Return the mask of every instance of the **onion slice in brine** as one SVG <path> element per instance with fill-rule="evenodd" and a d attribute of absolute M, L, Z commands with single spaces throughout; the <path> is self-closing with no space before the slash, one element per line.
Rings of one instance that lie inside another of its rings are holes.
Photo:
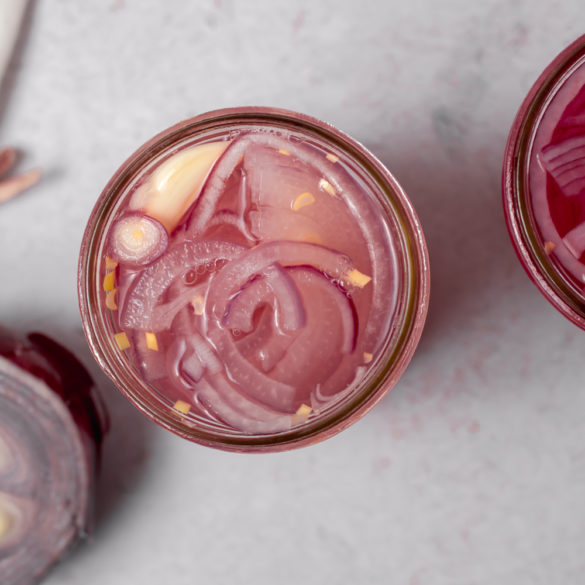
<path fill-rule="evenodd" d="M 296 331 L 304 325 L 305 319 L 305 314 L 298 290 L 294 282 L 278 264 L 272 264 L 250 282 L 229 302 L 222 320 L 223 325 L 233 330 L 237 329 L 243 332 L 250 332 L 253 327 L 253 316 L 256 309 L 262 304 L 267 303 L 274 299 L 274 309 L 276 316 L 276 324 L 282 332 Z"/>
<path fill-rule="evenodd" d="M 581 136 L 576 136 L 568 139 L 558 144 L 546 147 L 538 156 L 539 160 L 543 166 L 553 177 L 559 186 L 564 195 L 569 196 L 575 196 L 580 194 L 585 188 L 585 137 Z"/>
<path fill-rule="evenodd" d="M 284 267 L 295 266 L 310 266 L 329 275 L 333 279 L 338 279 L 346 283 L 349 287 L 356 286 L 364 286 L 364 281 L 359 278 L 364 276 L 352 264 L 350 258 L 324 246 L 305 242 L 281 241 L 273 241 L 258 246 L 243 253 L 235 260 L 227 264 L 220 270 L 210 286 L 207 301 L 207 308 L 220 320 L 224 317 L 231 295 L 243 288 L 250 279 L 274 264 L 278 264 Z"/>
<path fill-rule="evenodd" d="M 213 411 L 220 419 L 233 428 L 249 434 L 268 434 L 288 430 L 291 426 L 291 416 L 257 401 L 237 390 L 222 374 L 200 380 L 197 385 L 196 394 L 197 399 L 207 408 Z"/>
<path fill-rule="evenodd" d="M 195 242 L 190 240 L 184 240 L 168 250 L 165 255 L 146 268 L 131 284 L 131 290 L 127 293 L 124 305 L 121 309 L 120 324 L 123 328 L 133 328 L 147 330 L 152 330 L 153 318 L 158 301 L 175 279 L 191 270 L 216 264 L 218 260 L 229 260 L 237 257 L 246 249 L 242 246 L 213 240 Z"/>

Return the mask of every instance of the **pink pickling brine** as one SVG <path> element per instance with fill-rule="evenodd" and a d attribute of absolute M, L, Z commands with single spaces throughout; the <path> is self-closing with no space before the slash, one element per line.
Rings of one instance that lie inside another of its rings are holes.
<path fill-rule="evenodd" d="M 278 110 L 248 108 L 213 112 L 174 127 L 147 144 L 124 165 L 101 196 L 86 232 L 80 262 L 80 292 L 82 316 L 94 354 L 121 389 L 154 420 L 181 435 L 204 444 L 235 450 L 278 450 L 312 442 L 338 431 L 372 406 L 406 366 L 422 330 L 428 295 L 428 271 L 425 244 L 415 215 L 398 185 L 365 149 L 330 126 L 302 115 Z"/>
<path fill-rule="evenodd" d="M 503 182 L 504 203 L 509 230 L 519 256 L 529 275 L 553 305 L 580 327 L 585 327 L 585 38 L 581 37 L 554 60 L 537 81 L 520 109 L 509 137 L 504 163 Z"/>

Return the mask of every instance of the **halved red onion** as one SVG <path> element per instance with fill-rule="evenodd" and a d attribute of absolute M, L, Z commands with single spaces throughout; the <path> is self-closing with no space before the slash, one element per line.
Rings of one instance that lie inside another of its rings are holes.
<path fill-rule="evenodd" d="M 585 251 L 585 222 L 582 222 L 565 235 L 562 241 L 566 246 L 575 258 L 579 259 Z"/>
<path fill-rule="evenodd" d="M 197 399 L 214 412 L 224 422 L 235 429 L 250 434 L 268 434 L 288 430 L 291 426 L 291 416 L 278 410 L 269 407 L 238 391 L 222 374 L 202 379 L 197 385 L 196 393 Z"/>
<path fill-rule="evenodd" d="M 131 267 L 143 266 L 154 261 L 168 248 L 168 233 L 162 224 L 153 218 L 137 213 L 130 213 L 115 222 L 111 230 L 110 245 L 110 254 L 114 259 Z"/>
<path fill-rule="evenodd" d="M 221 269 L 210 286 L 207 299 L 208 310 L 219 319 L 223 318 L 231 295 L 242 288 L 253 276 L 265 270 L 273 264 L 277 263 L 284 267 L 304 265 L 313 266 L 334 278 L 346 281 L 354 268 L 349 258 L 345 255 L 320 245 L 305 242 L 273 241 L 243 252 L 239 257 L 226 265 Z"/>
<path fill-rule="evenodd" d="M 283 332 L 297 330 L 304 325 L 305 315 L 297 287 L 288 274 L 277 264 L 273 264 L 261 272 L 260 276 L 251 281 L 229 302 L 222 320 L 222 324 L 231 329 L 238 329 L 244 332 L 250 332 L 253 327 L 252 321 L 254 312 L 260 305 L 268 302 L 273 298 L 274 310 L 276 317 L 275 325 Z"/>
<path fill-rule="evenodd" d="M 219 260 L 230 260 L 240 255 L 245 248 L 239 245 L 230 243 L 210 240 L 196 242 L 189 240 L 184 240 L 169 250 L 158 260 L 146 268 L 131 284 L 131 289 L 126 295 L 124 306 L 120 308 L 120 325 L 124 328 L 133 328 L 147 330 L 152 329 L 154 311 L 159 300 L 174 280 L 190 270 L 194 270 L 209 263 L 213 265 Z"/>
<path fill-rule="evenodd" d="M 234 380 L 246 395 L 265 405 L 281 410 L 286 410 L 290 408 L 294 401 L 296 391 L 294 386 L 274 380 L 264 374 L 242 356 L 237 347 L 230 332 L 220 328 L 211 328 L 207 335 L 215 347 L 222 360 L 230 379 Z"/>
<path fill-rule="evenodd" d="M 553 177 L 559 186 L 562 192 L 567 196 L 575 196 L 583 192 L 585 188 L 585 137 L 581 136 L 577 136 L 568 139 L 558 144 L 545 147 L 538 157 L 542 165 Z"/>
<path fill-rule="evenodd" d="M 20 585 L 37 582 L 91 527 L 95 481 L 104 419 L 92 394 L 92 382 L 85 370 L 69 352 L 41 334 L 31 335 L 24 343 L 2 332 L 0 336 L 0 573 L 3 585 Z"/>

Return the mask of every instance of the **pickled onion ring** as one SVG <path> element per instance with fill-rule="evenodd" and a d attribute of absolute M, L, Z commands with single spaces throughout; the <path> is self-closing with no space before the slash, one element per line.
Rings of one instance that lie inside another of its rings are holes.
<path fill-rule="evenodd" d="M 151 328 L 155 308 L 160 297 L 177 277 L 189 270 L 222 259 L 230 260 L 240 255 L 245 248 L 240 245 L 211 240 L 196 242 L 189 240 L 185 240 L 169 250 L 165 255 L 143 270 L 131 284 L 131 290 L 127 294 L 124 305 L 121 309 L 120 323 L 123 328 L 131 328 L 147 330 Z"/>
<path fill-rule="evenodd" d="M 259 277 L 254 279 L 243 287 L 230 301 L 222 319 L 222 324 L 230 329 L 238 329 L 243 332 L 250 332 L 253 327 L 252 320 L 254 312 L 258 306 L 269 301 L 274 296 L 276 320 L 278 328 L 282 331 L 295 331 L 304 325 L 305 315 L 297 287 L 288 274 L 277 264 L 272 264 L 260 273 Z"/>
<path fill-rule="evenodd" d="M 268 434 L 288 430 L 291 426 L 291 416 L 269 407 L 254 400 L 235 389 L 232 385 L 223 375 L 213 376 L 210 380 L 203 379 L 197 384 L 196 397 L 201 402 L 227 424 L 236 429 L 248 433 Z"/>
<path fill-rule="evenodd" d="M 228 375 L 240 385 L 243 393 L 259 402 L 276 409 L 290 407 L 294 401 L 295 393 L 294 386 L 271 379 L 244 358 L 239 351 L 229 331 L 219 328 L 212 328 L 207 335 L 222 358 Z"/>

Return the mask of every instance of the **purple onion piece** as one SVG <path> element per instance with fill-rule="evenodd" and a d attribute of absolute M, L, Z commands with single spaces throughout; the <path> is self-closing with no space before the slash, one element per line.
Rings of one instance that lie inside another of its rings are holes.
<path fill-rule="evenodd" d="M 223 318 L 231 295 L 242 288 L 252 277 L 276 263 L 284 267 L 310 265 L 328 274 L 331 278 L 343 280 L 353 268 L 350 259 L 345 255 L 320 245 L 306 242 L 280 241 L 273 241 L 243 252 L 239 257 L 223 267 L 210 285 L 207 302 L 208 309 L 219 319 Z"/>
<path fill-rule="evenodd" d="M 212 411 L 229 426 L 246 433 L 255 434 L 268 434 L 288 430 L 291 426 L 291 415 L 281 412 L 258 402 L 234 388 L 230 382 L 222 374 L 201 380 L 197 385 L 196 395 L 199 401 Z"/>
<path fill-rule="evenodd" d="M 317 287 L 322 291 L 323 295 L 328 295 L 333 299 L 338 311 L 342 325 L 343 335 L 340 351 L 345 354 L 352 353 L 356 347 L 358 327 L 358 315 L 353 299 L 339 287 L 321 273 L 309 267 L 290 268 L 289 272 L 297 274 L 302 281 L 307 282 Z"/>
<path fill-rule="evenodd" d="M 539 159 L 544 168 L 551 174 L 559 186 L 562 192 L 567 196 L 575 196 L 580 194 L 585 188 L 585 137 L 581 136 L 576 136 L 568 139 L 558 144 L 546 147 L 539 155 Z"/>
<path fill-rule="evenodd" d="M 563 239 L 563 242 L 575 258 L 579 259 L 585 251 L 585 222 L 582 222 L 566 234 Z"/>
<path fill-rule="evenodd" d="M 110 255 L 116 260 L 131 267 L 143 266 L 149 264 L 162 255 L 167 248 L 169 240 L 165 227 L 158 221 L 151 217 L 137 213 L 130 213 L 117 220 L 112 227 L 110 239 Z"/>
<path fill-rule="evenodd" d="M 226 181 L 244 158 L 246 151 L 250 146 L 271 148 L 275 151 L 286 150 L 294 160 L 313 168 L 328 181 L 340 197 L 346 201 L 354 216 L 359 219 L 359 225 L 368 241 L 377 242 L 389 242 L 385 226 L 379 220 L 375 206 L 366 198 L 356 193 L 359 189 L 355 182 L 340 164 L 330 161 L 318 150 L 305 144 L 291 140 L 283 130 L 280 134 L 270 133 L 245 134 L 233 141 L 223 154 L 212 171 L 187 223 L 187 232 L 197 235 L 203 233 L 214 212 Z M 372 279 L 373 288 L 370 315 L 363 332 L 363 341 L 366 346 L 375 345 L 380 319 L 391 321 L 392 315 L 388 308 L 395 305 L 396 288 L 392 282 L 393 274 L 398 273 L 396 254 L 390 245 L 378 244 L 370 248 L 370 253 L 373 270 Z M 388 270 L 388 265 L 392 265 L 393 269 Z"/>
<path fill-rule="evenodd" d="M 36 582 L 91 529 L 95 484 L 102 433 L 106 422 L 92 390 L 92 382 L 86 371 L 68 351 L 41 334 L 31 334 L 26 342 L 22 342 L 0 331 L 0 582 L 4 585 L 24 585 Z"/>
<path fill-rule="evenodd" d="M 210 329 L 208 336 L 222 359 L 228 375 L 242 388 L 242 392 L 258 402 L 278 410 L 287 409 L 293 404 L 296 391 L 294 386 L 271 379 L 246 360 L 239 351 L 229 331 L 218 327 Z"/>
<path fill-rule="evenodd" d="M 194 270 L 209 263 L 214 263 L 218 260 L 230 260 L 240 255 L 245 248 L 239 245 L 212 240 L 196 242 L 189 240 L 184 240 L 172 248 L 162 257 L 146 268 L 131 284 L 131 289 L 126 295 L 124 306 L 120 308 L 120 323 L 123 328 L 133 328 L 145 330 L 152 330 L 153 324 L 153 317 L 158 300 L 173 282 L 177 278 L 190 270 Z"/>
<path fill-rule="evenodd" d="M 305 324 L 305 313 L 297 287 L 288 274 L 278 264 L 274 264 L 262 271 L 259 278 L 255 278 L 251 281 L 229 302 L 222 320 L 223 325 L 233 330 L 238 329 L 244 332 L 250 332 L 253 327 L 253 316 L 256 309 L 264 303 L 268 303 L 274 299 L 275 303 L 276 324 L 282 332 L 296 331 Z"/>

